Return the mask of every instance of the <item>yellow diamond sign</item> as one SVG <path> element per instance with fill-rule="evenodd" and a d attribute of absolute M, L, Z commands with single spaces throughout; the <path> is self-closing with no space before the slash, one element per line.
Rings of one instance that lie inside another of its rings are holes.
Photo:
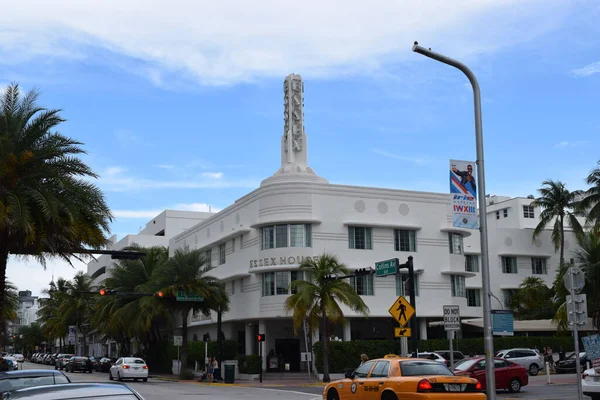
<path fill-rule="evenodd" d="M 403 296 L 399 296 L 389 310 L 390 315 L 402 326 L 406 325 L 415 313 L 415 309 L 411 305 Z"/>

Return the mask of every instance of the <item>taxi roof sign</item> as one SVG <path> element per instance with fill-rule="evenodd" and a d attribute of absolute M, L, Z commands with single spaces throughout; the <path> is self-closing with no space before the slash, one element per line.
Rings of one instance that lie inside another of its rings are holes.
<path fill-rule="evenodd" d="M 395 358 L 400 358 L 400 356 L 395 354 L 388 354 L 383 357 L 384 359 Z"/>

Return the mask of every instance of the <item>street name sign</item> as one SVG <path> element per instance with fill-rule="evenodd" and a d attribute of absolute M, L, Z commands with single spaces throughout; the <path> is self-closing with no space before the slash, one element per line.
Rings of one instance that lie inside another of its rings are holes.
<path fill-rule="evenodd" d="M 177 301 L 196 302 L 201 302 L 204 300 L 202 296 L 195 295 L 186 293 L 187 292 L 182 291 L 178 291 L 177 294 L 176 299 Z"/>
<path fill-rule="evenodd" d="M 376 275 L 377 277 L 381 277 L 396 274 L 398 270 L 398 259 L 394 258 L 396 259 L 391 259 L 383 261 L 377 262 L 375 263 Z"/>

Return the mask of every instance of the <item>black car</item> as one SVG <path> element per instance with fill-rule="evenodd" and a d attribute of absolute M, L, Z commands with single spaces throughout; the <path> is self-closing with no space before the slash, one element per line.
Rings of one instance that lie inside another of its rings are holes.
<path fill-rule="evenodd" d="M 116 362 L 117 358 L 108 357 L 104 357 L 99 360 L 99 362 L 95 366 L 96 371 L 101 372 L 108 372 L 112 365 Z"/>
<path fill-rule="evenodd" d="M 59 385 L 33 387 L 14 391 L 3 394 L 2 400 L 22 399 L 35 400 L 81 400 L 86 399 L 95 400 L 100 398 L 104 398 L 114 400 L 145 400 L 140 394 L 130 387 L 126 385 L 118 383 L 72 383 Z"/>
<path fill-rule="evenodd" d="M 73 356 L 68 361 L 65 366 L 65 370 L 68 372 L 72 372 L 79 371 L 93 373 L 93 364 L 89 357 L 79 356 Z"/>
<path fill-rule="evenodd" d="M 568 356 L 568 357 L 561 361 L 557 361 L 554 366 L 556 373 L 567 373 L 572 372 L 572 373 L 576 372 L 576 367 L 575 352 Z M 587 369 L 586 364 L 589 360 L 585 352 L 580 352 L 580 370 L 582 373 Z"/>
<path fill-rule="evenodd" d="M 51 370 L 15 370 L 17 371 L 0 372 L 0 393 L 3 393 L 29 387 L 71 383 L 70 379 L 63 373 L 61 371 Z"/>

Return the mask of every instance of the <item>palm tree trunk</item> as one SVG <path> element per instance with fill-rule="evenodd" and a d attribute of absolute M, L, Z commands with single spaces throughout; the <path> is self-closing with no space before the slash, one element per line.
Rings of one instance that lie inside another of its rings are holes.
<path fill-rule="evenodd" d="M 9 255 L 8 250 L 3 247 L 0 251 L 0 316 L 4 315 L 5 299 L 6 277 L 6 272 Z M 2 316 L 0 319 L 0 343 L 6 343 L 5 339 L 6 339 L 7 328 L 6 319 Z M 1 234 L 0 236 L 0 242 L 4 241 Z"/>
<path fill-rule="evenodd" d="M 561 266 L 565 263 L 564 256 L 564 245 L 565 241 L 564 234 L 564 215 L 560 215 L 560 224 L 561 238 L 560 257 L 560 266 Z"/>
<path fill-rule="evenodd" d="M 180 363 L 181 366 L 180 371 L 180 376 L 183 377 L 184 372 L 187 368 L 188 343 L 187 337 L 188 325 L 188 316 L 191 309 L 187 308 L 182 311 L 182 328 L 181 332 L 182 336 L 182 342 L 181 357 L 182 359 Z"/>
<path fill-rule="evenodd" d="M 322 337 L 321 338 L 323 345 L 322 344 L 323 353 L 322 358 L 323 356 L 323 382 L 330 382 L 329 370 L 328 359 L 328 351 L 329 351 L 328 347 L 327 322 L 327 317 L 325 311 L 324 306 L 321 307 L 322 319 L 322 328 L 321 333 Z"/>

